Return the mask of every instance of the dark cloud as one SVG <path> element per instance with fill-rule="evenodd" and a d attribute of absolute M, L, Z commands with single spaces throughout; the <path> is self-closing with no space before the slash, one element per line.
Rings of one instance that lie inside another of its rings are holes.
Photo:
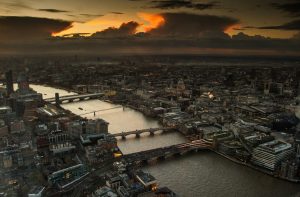
<path fill-rule="evenodd" d="M 119 28 L 111 27 L 99 32 L 94 33 L 91 37 L 97 38 L 106 37 L 114 38 L 125 37 L 130 36 L 135 34 L 139 25 L 137 22 L 131 21 L 132 22 L 124 23 L 123 23 Z"/>
<path fill-rule="evenodd" d="M 55 9 L 37 9 L 37 11 L 47 12 L 52 13 L 66 13 L 70 11 Z"/>
<path fill-rule="evenodd" d="M 149 32 L 150 33 L 156 35 L 168 35 L 180 37 L 200 36 L 206 33 L 211 33 L 222 34 L 228 28 L 239 23 L 239 20 L 229 17 L 224 16 L 202 15 L 186 13 L 165 13 L 161 15 L 165 18 L 165 23 L 160 27 Z"/>
<path fill-rule="evenodd" d="M 81 16 L 88 17 L 101 17 L 105 15 L 101 14 L 89 14 L 84 13 L 80 14 Z"/>
<path fill-rule="evenodd" d="M 106 16 L 102 14 L 92 14 L 82 13 L 80 14 L 66 14 L 66 16 L 72 17 L 72 20 L 73 22 L 84 23 L 88 20 L 96 18 Z"/>
<path fill-rule="evenodd" d="M 11 41 L 28 41 L 34 39 L 38 39 L 49 38 L 53 32 L 59 32 L 68 28 L 71 27 L 71 22 L 67 21 L 53 19 L 43 18 L 29 17 L 7 16 L 0 16 L 0 40 Z"/>
<path fill-rule="evenodd" d="M 0 45 L 0 51 L 7 54 L 32 54 L 36 55 L 41 54 L 57 54 L 61 55 L 66 54 L 110 55 L 135 54 L 201 54 L 206 53 L 210 54 L 235 55 L 289 55 L 300 55 L 300 47 L 299 49 L 300 40 L 290 39 L 274 39 L 247 35 L 242 33 L 231 38 L 181 38 L 159 37 L 149 35 L 145 36 L 128 35 L 128 36 L 121 39 L 117 37 L 112 37 L 108 39 L 99 39 L 102 37 L 84 37 L 62 38 L 53 38 L 50 40 L 45 40 L 42 42 L 32 42 L 24 44 L 7 45 L 3 44 Z"/>
<path fill-rule="evenodd" d="M 198 10 L 202 10 L 211 9 L 217 6 L 218 2 L 201 3 L 197 3 L 190 0 L 154 0 L 150 2 L 151 6 L 150 6 L 151 8 L 168 9 L 188 8 L 196 9 Z"/>
<path fill-rule="evenodd" d="M 295 17 L 299 17 L 300 15 L 300 2 L 298 1 L 299 2 L 285 3 L 282 4 L 278 3 L 272 3 L 271 5 L 277 9 L 282 11 L 283 12 L 287 13 L 291 16 Z"/>
<path fill-rule="evenodd" d="M 23 54 L 32 54 L 36 55 L 43 54 L 87 54 L 91 55 L 95 54 L 99 55 L 124 54 L 199 54 L 203 53 L 216 54 L 232 54 L 237 55 L 241 54 L 274 55 L 300 55 L 300 40 L 299 34 L 292 39 L 274 39 L 261 36 L 250 36 L 243 33 L 230 37 L 224 31 L 228 28 L 239 23 L 238 19 L 222 16 L 202 15 L 183 13 L 162 13 L 165 20 L 164 24 L 146 33 L 136 33 L 140 24 L 134 21 L 123 23 L 119 28 L 111 27 L 87 37 L 85 33 L 71 34 L 66 37 L 53 37 L 47 40 L 43 38 L 49 38 L 52 32 L 58 32 L 71 26 L 71 22 L 44 18 L 22 17 L 0 17 L 0 55 Z M 296 29 L 293 25 L 284 24 L 290 29 Z"/>
<path fill-rule="evenodd" d="M 232 38 L 234 40 L 257 40 L 255 41 L 270 39 L 263 36 L 258 35 L 250 36 L 244 33 L 241 32 L 236 35 L 233 35 Z"/>
<path fill-rule="evenodd" d="M 82 37 L 78 34 L 71 38 L 53 38 L 50 40 L 44 40 L 40 42 L 15 43 L 11 44 L 7 43 L 1 43 L 0 48 L 1 55 L 16 55 L 20 54 L 25 55 L 41 55 L 45 54 L 66 55 L 120 55 L 157 54 L 209 54 L 232 55 L 285 55 L 300 56 L 300 47 L 299 49 L 300 40 L 292 39 L 275 39 L 252 36 L 241 34 L 230 38 L 175 38 L 157 37 L 147 34 L 147 36 L 139 36 L 135 35 L 130 35 L 121 39 L 117 37 L 112 37 L 108 39 L 101 39 L 97 37 Z"/>
<path fill-rule="evenodd" d="M 113 14 L 121 15 L 125 13 L 122 12 L 110 12 Z"/>
<path fill-rule="evenodd" d="M 66 37 L 77 38 L 84 36 L 86 36 L 90 34 L 91 33 L 69 33 L 71 34 L 66 34 L 62 35 L 62 37 Z"/>
<path fill-rule="evenodd" d="M 295 20 L 281 25 L 275 26 L 270 26 L 258 27 L 258 29 L 267 29 L 282 30 L 300 30 L 300 20 Z"/>
<path fill-rule="evenodd" d="M 32 7 L 28 5 L 28 4 L 21 1 L 14 1 L 12 0 L 12 1 L 5 3 L 3 3 L 4 6 L 12 10 L 13 11 L 15 11 L 21 9 L 32 9 Z"/>

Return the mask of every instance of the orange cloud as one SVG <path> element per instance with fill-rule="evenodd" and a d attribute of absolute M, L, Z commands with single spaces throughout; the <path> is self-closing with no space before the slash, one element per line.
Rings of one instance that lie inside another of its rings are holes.
<path fill-rule="evenodd" d="M 241 29 L 241 25 L 239 24 L 235 24 L 230 26 L 229 26 L 225 29 L 224 33 L 225 33 L 231 36 L 235 34 L 237 30 Z"/>
<path fill-rule="evenodd" d="M 64 32 L 72 28 L 73 28 L 74 22 L 72 23 L 68 26 L 62 29 L 53 31 L 51 32 L 51 36 L 54 37 L 58 35 L 59 33 Z"/>
<path fill-rule="evenodd" d="M 165 20 L 163 16 L 158 14 L 141 13 L 138 13 L 138 16 L 142 19 L 148 23 L 146 24 L 142 24 L 140 28 L 140 32 L 148 32 L 161 26 L 165 24 Z"/>
<path fill-rule="evenodd" d="M 123 16 L 124 17 L 118 16 L 118 17 L 111 15 L 105 15 L 107 16 L 98 17 L 87 21 L 82 23 L 80 22 L 73 22 L 72 24 L 72 28 L 67 29 L 64 31 L 53 33 L 52 36 L 62 36 L 70 34 L 87 33 L 83 35 L 85 36 L 89 36 L 96 32 L 104 30 L 111 27 L 117 28 L 118 27 L 124 23 L 133 20 L 129 17 Z"/>
<path fill-rule="evenodd" d="M 65 29 L 61 31 L 54 32 L 53 31 L 52 36 L 61 36 L 74 34 L 85 33 L 83 36 L 89 36 L 96 32 L 102 31 L 109 28 L 115 28 L 119 27 L 124 23 L 128 23 L 128 21 L 135 21 L 139 24 L 141 24 L 137 27 L 137 31 L 134 33 L 144 32 L 148 32 L 154 29 L 156 29 L 164 25 L 165 23 L 165 18 L 160 14 L 141 13 L 137 13 L 138 17 L 139 18 L 134 18 L 131 16 L 119 16 L 117 17 L 113 15 L 108 15 L 100 17 L 87 21 L 83 23 L 75 22 L 72 23 L 72 27 L 70 28 Z"/>

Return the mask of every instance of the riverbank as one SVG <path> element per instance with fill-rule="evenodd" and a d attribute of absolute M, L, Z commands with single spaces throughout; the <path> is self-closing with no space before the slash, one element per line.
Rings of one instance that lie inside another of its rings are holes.
<path fill-rule="evenodd" d="M 233 162 L 237 163 L 241 165 L 243 165 L 255 170 L 263 173 L 273 177 L 276 178 L 280 179 L 285 180 L 296 183 L 299 183 L 299 180 L 289 179 L 276 176 L 275 174 L 271 172 L 261 168 L 248 163 L 245 163 L 235 159 L 227 155 L 225 155 L 221 153 L 216 150 L 212 150 L 217 154 L 218 154 L 223 157 Z M 140 112 L 146 116 L 148 115 L 144 113 L 143 112 L 143 111 L 136 109 L 132 106 L 126 106 L 132 108 Z M 117 103 L 109 100 L 105 100 L 105 102 L 109 101 L 108 103 L 116 104 Z M 72 91 L 65 88 L 64 90 L 69 92 L 73 92 Z M 186 135 L 182 135 L 187 139 L 188 139 Z M 85 117 L 80 117 L 83 118 Z M 72 114 L 74 114 L 73 112 Z"/>
<path fill-rule="evenodd" d="M 290 179 L 278 176 L 271 171 L 269 171 L 265 169 L 259 167 L 246 162 L 243 162 L 238 160 L 234 158 L 224 154 L 216 150 L 211 149 L 211 151 L 212 151 L 217 154 L 237 164 L 241 165 L 246 166 L 257 171 L 279 179 L 288 181 L 294 183 L 300 183 L 300 180 L 294 179 Z"/>

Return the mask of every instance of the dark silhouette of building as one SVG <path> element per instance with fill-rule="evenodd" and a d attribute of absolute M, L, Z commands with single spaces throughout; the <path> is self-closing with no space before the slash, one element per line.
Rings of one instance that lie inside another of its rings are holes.
<path fill-rule="evenodd" d="M 11 94 L 11 92 L 12 94 L 14 90 L 13 85 L 13 79 L 12 70 L 9 70 L 9 71 L 5 73 L 6 79 L 6 85 L 7 95 L 10 96 Z"/>
<path fill-rule="evenodd" d="M 24 73 L 20 73 L 17 79 L 18 85 L 18 89 L 23 92 L 28 92 L 30 88 L 29 87 L 29 83 L 27 75 Z"/>
<path fill-rule="evenodd" d="M 60 102 L 59 93 L 55 93 L 55 103 L 57 107 L 60 106 Z"/>

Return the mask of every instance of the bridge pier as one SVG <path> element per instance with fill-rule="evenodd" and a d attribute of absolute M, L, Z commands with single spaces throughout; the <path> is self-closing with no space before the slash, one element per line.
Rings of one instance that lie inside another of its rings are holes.
<path fill-rule="evenodd" d="M 179 153 L 181 156 L 186 154 L 190 152 L 190 150 L 185 150 L 187 151 L 183 151 Z"/>
<path fill-rule="evenodd" d="M 173 155 L 176 157 L 182 156 L 181 152 L 178 152 Z"/>
<path fill-rule="evenodd" d="M 149 131 L 150 135 L 150 136 L 154 136 L 154 131 L 149 130 L 151 131 Z"/>
<path fill-rule="evenodd" d="M 142 160 L 141 163 L 144 164 L 148 164 L 148 160 L 146 159 L 144 160 Z"/>
<path fill-rule="evenodd" d="M 164 154 L 163 156 L 159 156 L 158 159 L 159 160 L 165 160 L 166 158 Z"/>
<path fill-rule="evenodd" d="M 126 140 L 126 136 L 124 135 L 122 135 L 122 140 Z"/>
<path fill-rule="evenodd" d="M 166 159 L 167 159 L 173 156 L 173 154 L 166 154 L 163 156 L 165 160 Z"/>
<path fill-rule="evenodd" d="M 140 134 L 138 133 L 136 133 L 136 138 L 140 138 Z"/>

